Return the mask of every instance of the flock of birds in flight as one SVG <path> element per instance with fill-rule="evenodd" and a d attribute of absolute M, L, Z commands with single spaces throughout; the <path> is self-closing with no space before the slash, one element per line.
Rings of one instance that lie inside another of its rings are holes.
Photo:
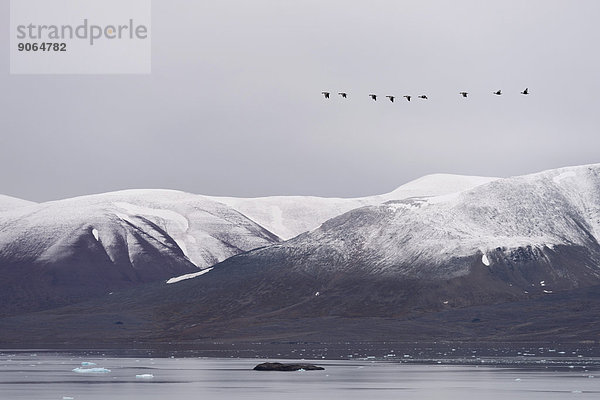
<path fill-rule="evenodd" d="M 326 100 L 330 98 L 331 93 L 323 90 L 322 94 Z M 345 99 L 348 98 L 348 94 L 345 92 L 338 92 L 338 95 Z M 378 94 L 369 94 L 369 96 L 372 100 L 377 101 Z M 389 99 L 393 103 L 397 96 L 390 95 L 384 96 Z M 463 97 L 467 99 L 468 92 L 463 91 L 458 93 Z M 524 91 L 520 92 L 523 95 L 528 95 L 530 90 L 526 87 Z M 427 100 L 428 99 L 427 95 L 423 94 L 423 95 L 416 96 L 421 99 Z M 413 96 L 409 95 L 404 95 L 403 97 L 410 102 Z M 491 92 L 495 95 L 502 95 L 502 91 L 500 90 Z"/>

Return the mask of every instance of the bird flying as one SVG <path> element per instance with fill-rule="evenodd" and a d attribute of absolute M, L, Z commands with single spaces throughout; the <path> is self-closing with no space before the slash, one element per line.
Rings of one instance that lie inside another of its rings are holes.
<path fill-rule="evenodd" d="M 329 99 L 330 97 L 330 92 L 325 92 L 325 91 L 321 93 L 324 95 L 325 99 Z"/>
<path fill-rule="evenodd" d="M 459 94 L 460 94 L 465 98 L 467 98 L 468 92 L 459 92 Z"/>
<path fill-rule="evenodd" d="M 369 95 L 375 102 L 377 99 L 377 95 L 375 94 L 369 94 Z"/>
<path fill-rule="evenodd" d="M 427 99 L 429 98 L 425 95 L 421 95 L 417 97 L 419 97 L 419 98 L 423 99 Z"/>
<path fill-rule="evenodd" d="M 502 91 L 500 90 L 493 92 L 493 94 L 498 95 L 502 95 Z"/>
<path fill-rule="evenodd" d="M 406 101 L 409 101 L 410 103 L 411 99 L 412 96 L 408 95 L 404 95 L 406 96 L 402 96 L 408 100 Z"/>
<path fill-rule="evenodd" d="M 395 96 L 388 95 L 386 96 L 393 104 L 395 97 Z"/>
<path fill-rule="evenodd" d="M 521 94 L 526 95 L 530 94 L 529 93 L 528 88 L 525 88 L 525 90 L 521 92 Z"/>
<path fill-rule="evenodd" d="M 339 92 L 338 94 L 343 98 L 345 98 L 343 99 L 347 98 L 347 93 L 343 92 Z"/>

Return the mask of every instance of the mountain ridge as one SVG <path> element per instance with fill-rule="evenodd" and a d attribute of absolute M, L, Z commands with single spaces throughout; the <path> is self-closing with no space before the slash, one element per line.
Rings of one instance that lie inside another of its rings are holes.
<path fill-rule="evenodd" d="M 600 310 L 600 302 L 594 288 L 600 287 L 600 247 L 597 234 L 600 230 L 600 163 L 545 171 L 520 177 L 499 179 L 459 192 L 434 196 L 417 196 L 359 207 L 329 219 L 319 226 L 284 242 L 276 242 L 229 257 L 200 276 L 171 283 L 157 281 L 130 288 L 120 288 L 115 293 L 63 308 L 0 319 L 0 323 L 9 328 L 4 339 L 42 319 L 52 328 L 52 337 L 66 339 L 74 337 L 84 342 L 100 334 L 115 340 L 177 341 L 266 339 L 283 340 L 289 337 L 314 340 L 321 334 L 338 339 L 368 340 L 374 333 L 372 323 L 388 333 L 377 336 L 387 340 L 406 336 L 400 329 L 409 329 L 413 337 L 440 338 L 446 332 L 454 332 L 464 339 L 483 331 L 488 339 L 507 337 L 552 338 L 552 331 L 579 340 L 600 340 L 600 327 L 594 324 L 592 310 Z M 550 305 L 559 327 L 541 320 L 553 316 L 542 308 Z M 515 330 L 512 326 L 527 326 L 529 316 L 537 321 L 530 328 Z M 72 337 L 65 329 L 68 322 L 79 331 Z M 559 310 L 561 302 L 573 305 L 566 314 Z M 526 312 L 510 312 L 510 304 L 525 308 Z M 502 312 L 502 318 L 489 318 L 495 311 Z M 443 330 L 435 326 L 440 323 L 449 323 Z"/>

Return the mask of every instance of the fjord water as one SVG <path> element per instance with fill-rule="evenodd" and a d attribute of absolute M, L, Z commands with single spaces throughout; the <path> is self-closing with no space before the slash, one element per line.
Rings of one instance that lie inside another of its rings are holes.
<path fill-rule="evenodd" d="M 600 377 L 595 364 L 584 366 L 555 365 L 543 367 L 499 367 L 471 365 L 429 365 L 365 360 L 341 361 L 322 360 L 317 363 L 325 367 L 325 371 L 273 372 L 260 372 L 251 370 L 262 359 L 166 358 L 84 357 L 79 355 L 51 353 L 19 353 L 1 352 L 0 357 L 0 400 L 59 400 L 63 399 L 88 400 L 105 400 L 168 399 L 172 400 L 205 399 L 219 400 L 232 399 L 373 399 L 472 399 L 483 398 L 487 400 L 514 399 L 596 399 L 600 393 Z M 75 368 L 104 368 L 111 371 L 103 373 L 76 373 Z M 97 365 L 81 365 L 92 362 Z"/>

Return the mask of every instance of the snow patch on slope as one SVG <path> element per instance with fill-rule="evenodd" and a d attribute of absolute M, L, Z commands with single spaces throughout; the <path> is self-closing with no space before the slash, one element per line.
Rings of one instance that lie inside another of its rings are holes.
<path fill-rule="evenodd" d="M 169 284 L 172 284 L 180 282 L 184 280 L 192 279 L 202 275 L 211 271 L 214 268 L 208 268 L 206 269 L 196 273 L 186 274 L 178 277 L 174 277 L 170 279 L 165 283 Z"/>
<path fill-rule="evenodd" d="M 562 180 L 573 177 L 576 177 L 576 173 L 573 171 L 566 171 L 553 178 L 553 182 L 557 184 L 561 182 Z"/>
<path fill-rule="evenodd" d="M 484 253 L 482 256 L 482 263 L 487 266 L 490 266 L 490 262 L 486 254 Z"/>

